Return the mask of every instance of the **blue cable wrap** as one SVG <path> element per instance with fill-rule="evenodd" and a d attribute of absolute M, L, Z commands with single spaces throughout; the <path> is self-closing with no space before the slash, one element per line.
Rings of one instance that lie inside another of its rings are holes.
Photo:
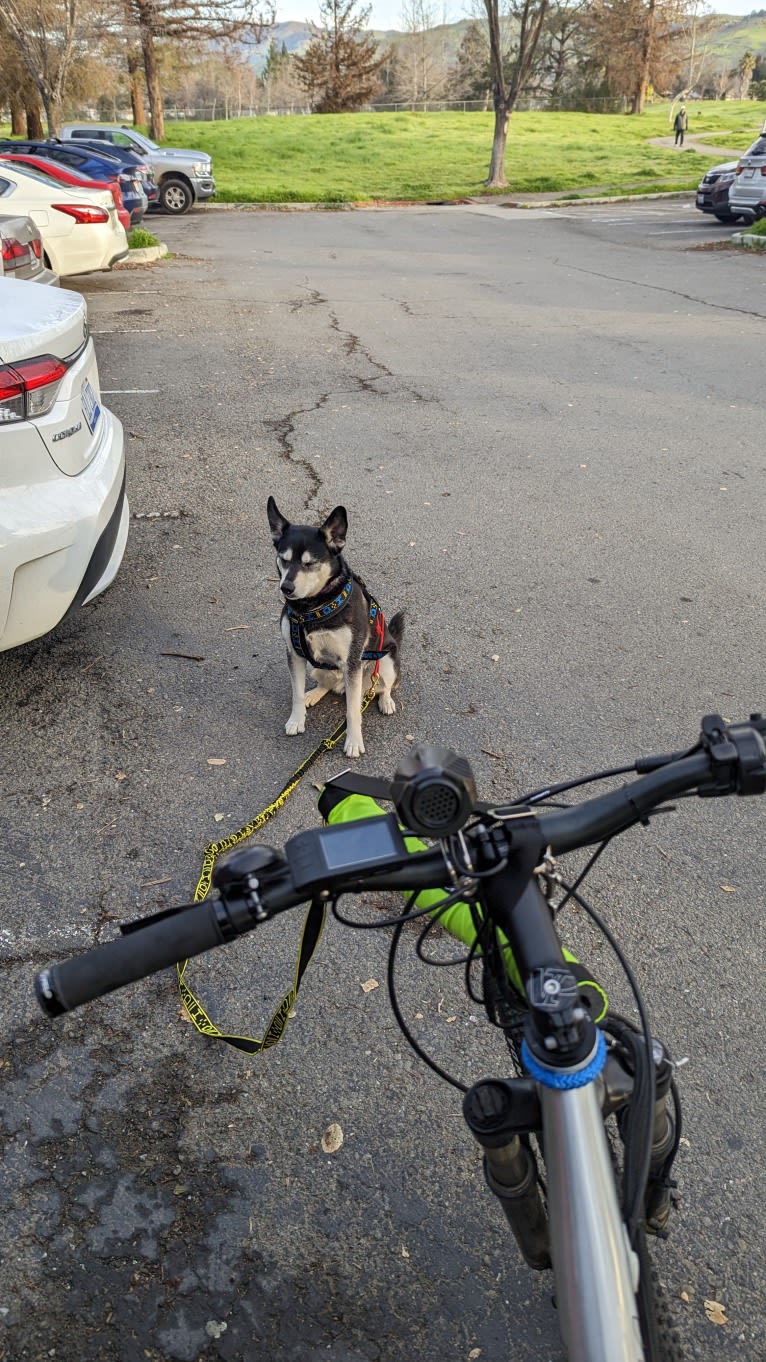
<path fill-rule="evenodd" d="M 525 1039 L 522 1041 L 521 1052 L 522 1061 L 529 1076 L 542 1085 L 554 1090 L 573 1090 L 587 1085 L 595 1080 L 600 1074 L 605 1064 L 607 1055 L 606 1042 L 602 1031 L 598 1030 L 595 1054 L 589 1063 L 582 1069 L 564 1071 L 551 1069 L 539 1063 L 532 1054 Z"/>

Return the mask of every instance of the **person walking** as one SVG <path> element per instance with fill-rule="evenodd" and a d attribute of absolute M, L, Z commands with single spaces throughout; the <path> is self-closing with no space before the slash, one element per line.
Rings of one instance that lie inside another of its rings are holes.
<path fill-rule="evenodd" d="M 684 135 L 688 125 L 688 118 L 685 106 L 682 104 L 676 114 L 674 122 L 675 136 L 675 145 L 683 147 L 684 142 Z"/>

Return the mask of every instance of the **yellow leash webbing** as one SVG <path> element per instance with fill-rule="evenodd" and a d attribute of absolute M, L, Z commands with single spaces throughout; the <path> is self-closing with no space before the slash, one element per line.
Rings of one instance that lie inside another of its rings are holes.
<path fill-rule="evenodd" d="M 301 980 L 319 942 L 325 919 L 325 905 L 314 899 L 310 905 L 304 921 L 292 985 L 275 1010 L 262 1038 L 233 1035 L 221 1031 L 208 1015 L 186 980 L 187 959 L 177 964 L 178 987 L 184 1009 L 197 1030 L 203 1035 L 223 1041 L 250 1054 L 257 1054 L 278 1043 L 285 1029 L 297 995 Z M 345 717 L 336 727 L 300 764 L 276 798 L 249 822 L 222 840 L 208 844 L 204 849 L 201 873 L 195 890 L 193 902 L 198 903 L 205 899 L 211 890 L 213 871 L 219 856 L 244 842 L 268 822 L 284 804 L 296 788 L 305 774 L 324 752 L 333 750 L 346 731 Z M 373 683 L 362 701 L 362 713 L 373 698 L 375 688 Z"/>

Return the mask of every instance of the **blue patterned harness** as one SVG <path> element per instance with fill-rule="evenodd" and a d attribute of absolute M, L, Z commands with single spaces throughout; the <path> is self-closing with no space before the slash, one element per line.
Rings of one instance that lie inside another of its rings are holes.
<path fill-rule="evenodd" d="M 355 583 L 360 587 L 367 603 L 369 623 L 379 647 L 362 652 L 362 661 L 374 661 L 378 663 L 389 651 L 389 647 L 383 645 L 385 625 L 382 609 L 361 579 L 354 573 L 349 573 L 342 581 L 340 589 L 336 595 L 328 599 L 321 596 L 310 598 L 298 605 L 285 601 L 285 608 L 289 623 L 291 644 L 295 652 L 313 667 L 328 670 L 338 670 L 337 665 L 315 660 L 308 643 L 308 634 L 341 612 L 348 603 Z M 337 578 L 329 584 L 332 589 L 337 583 Z"/>

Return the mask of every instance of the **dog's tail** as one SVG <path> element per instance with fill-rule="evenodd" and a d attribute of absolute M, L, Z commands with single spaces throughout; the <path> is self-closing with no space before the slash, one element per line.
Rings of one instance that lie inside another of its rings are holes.
<path fill-rule="evenodd" d="M 387 624 L 387 635 L 390 636 L 391 643 L 389 647 L 389 653 L 396 660 L 399 654 L 405 627 L 405 615 L 403 611 L 399 611 L 391 617 Z"/>

